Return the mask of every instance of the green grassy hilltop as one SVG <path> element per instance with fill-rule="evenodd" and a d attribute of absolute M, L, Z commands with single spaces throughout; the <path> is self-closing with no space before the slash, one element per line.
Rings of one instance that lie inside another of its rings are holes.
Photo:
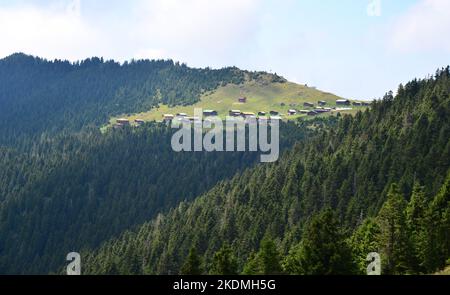
<path fill-rule="evenodd" d="M 192 105 L 170 107 L 162 103 L 158 108 L 154 108 L 146 112 L 119 116 L 111 118 L 110 123 L 115 123 L 116 119 L 120 117 L 126 118 L 132 121 L 139 119 L 146 121 L 161 121 L 164 114 L 170 114 L 185 113 L 189 116 L 194 116 L 194 108 L 199 108 L 217 111 L 219 116 L 223 118 L 228 115 L 229 110 L 239 110 L 243 112 L 252 112 L 256 114 L 261 111 L 267 112 L 276 111 L 286 117 L 289 109 L 294 109 L 298 110 L 309 109 L 302 106 L 306 102 L 314 103 L 317 107 L 318 101 L 326 101 L 328 107 L 336 107 L 336 100 L 343 98 L 330 93 L 324 92 L 307 86 L 289 82 L 272 82 L 270 74 L 265 74 L 256 79 L 247 79 L 241 84 L 234 84 L 230 83 L 219 87 L 213 91 L 205 92 L 201 97 L 200 101 Z M 365 107 L 359 107 L 351 106 L 352 110 L 343 111 L 347 113 L 354 113 Z M 304 114 L 299 114 L 294 116 L 289 116 L 290 119 L 295 119 L 299 117 L 308 117 Z M 237 100 L 242 97 L 247 97 L 247 103 L 241 103 Z"/>

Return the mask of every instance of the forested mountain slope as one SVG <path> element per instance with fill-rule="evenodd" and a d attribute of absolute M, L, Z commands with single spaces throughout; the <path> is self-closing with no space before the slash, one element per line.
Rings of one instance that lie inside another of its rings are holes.
<path fill-rule="evenodd" d="M 38 141 L 30 141 L 15 149 L 0 149 L 0 240 L 0 273 L 47 273 L 64 264 L 64 257 L 69 252 L 98 246 L 106 240 L 153 218 L 158 214 L 178 205 L 181 201 L 190 200 L 208 190 L 221 180 L 228 178 L 259 161 L 259 153 L 240 152 L 228 153 L 177 153 L 172 150 L 171 138 L 175 130 L 163 124 L 149 124 L 137 128 L 127 128 L 102 134 L 97 129 L 76 133 L 44 136 Z M 317 131 L 306 128 L 313 122 L 308 122 L 303 126 L 298 126 L 293 123 L 281 125 L 281 151 Z"/>
<path fill-rule="evenodd" d="M 204 272 L 217 273 L 217 261 L 226 261 L 235 266 L 235 272 L 256 273 L 277 273 L 282 272 L 308 274 L 357 273 L 366 269 L 362 262 L 368 253 L 375 250 L 382 253 L 384 273 L 431 273 L 444 266 L 450 255 L 450 179 L 448 175 L 450 159 L 450 73 L 448 67 L 429 79 L 413 81 L 400 88 L 395 99 L 390 92 L 380 101 L 373 104 L 372 109 L 356 115 L 343 117 L 336 126 L 308 141 L 300 143 L 276 163 L 260 165 L 237 175 L 232 180 L 222 182 L 201 197 L 191 202 L 183 203 L 169 213 L 160 215 L 137 230 L 126 233 L 121 238 L 110 241 L 96 251 L 84 253 L 84 272 L 97 274 L 112 273 L 187 273 L 200 268 L 188 264 L 201 260 Z M 266 262 L 278 260 L 276 251 L 287 257 L 282 267 Z"/>
<path fill-rule="evenodd" d="M 146 111 L 160 103 L 170 105 L 182 105 L 193 104 L 199 100 L 202 93 L 213 90 L 219 86 L 229 83 L 239 84 L 243 82 L 245 72 L 235 68 L 226 68 L 218 70 L 189 68 L 185 65 L 168 61 L 143 60 L 128 62 L 122 64 L 112 61 L 105 61 L 100 58 L 92 58 L 76 63 L 58 60 L 50 61 L 21 54 L 15 54 L 0 60 L 0 144 L 14 140 L 18 136 L 39 134 L 45 131 L 76 130 L 90 124 L 100 125 L 106 123 L 111 116 Z"/>
<path fill-rule="evenodd" d="M 195 69 L 170 61 L 134 61 L 121 64 L 96 57 L 75 63 L 57 60 L 50 61 L 21 54 L 15 54 L 0 60 L 0 273 L 46 273 L 56 269 L 64 263 L 64 256 L 70 251 L 96 247 L 106 240 L 153 218 L 158 214 L 178 205 L 180 201 L 192 199 L 210 189 L 219 181 L 228 178 L 254 164 L 259 158 L 258 153 L 174 153 L 169 144 L 174 131 L 164 125 L 150 123 L 137 129 L 112 130 L 102 135 L 98 128 L 114 115 L 144 111 L 161 104 L 172 106 L 193 104 L 206 92 L 212 93 L 218 87 L 257 79 L 262 73 L 242 71 L 236 68 L 226 68 L 219 70 Z M 317 131 L 306 127 L 317 123 L 307 122 L 299 127 L 294 124 L 282 124 L 281 150 Z M 263 73 L 267 83 L 286 81 L 279 76 Z"/>

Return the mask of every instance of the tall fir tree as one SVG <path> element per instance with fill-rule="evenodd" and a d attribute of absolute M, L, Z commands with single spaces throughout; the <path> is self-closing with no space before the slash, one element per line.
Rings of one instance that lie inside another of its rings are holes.
<path fill-rule="evenodd" d="M 380 211 L 377 219 L 381 229 L 380 238 L 383 273 L 386 274 L 401 274 L 410 271 L 411 243 L 410 244 L 409 234 L 407 230 L 405 208 L 406 210 L 407 203 L 400 191 L 397 184 L 392 184 L 388 193 L 386 201 Z"/>
<path fill-rule="evenodd" d="M 245 275 L 258 275 L 262 274 L 260 270 L 260 265 L 259 260 L 257 256 L 257 253 L 253 252 L 251 252 L 244 266 L 242 274 Z"/>
<path fill-rule="evenodd" d="M 200 258 L 195 247 L 192 247 L 190 250 L 185 262 L 181 268 L 180 274 L 183 275 L 201 275 L 203 272 L 201 268 L 202 263 Z"/>
<path fill-rule="evenodd" d="M 352 274 L 356 273 L 356 267 L 352 256 L 351 251 L 339 226 L 339 222 L 331 209 L 326 209 L 314 216 L 306 227 L 300 246 L 293 250 L 285 261 L 285 270 L 294 271 L 294 274 L 315 275 L 329 275 Z"/>
<path fill-rule="evenodd" d="M 261 243 L 261 248 L 259 254 L 262 263 L 262 267 L 263 273 L 267 275 L 276 274 L 280 274 L 282 271 L 280 254 L 274 241 L 270 238 L 265 238 Z"/>
<path fill-rule="evenodd" d="M 428 271 L 433 272 L 443 268 L 450 258 L 450 173 L 449 171 L 445 182 L 438 193 L 432 201 L 429 207 L 428 214 L 429 221 L 427 246 L 426 247 L 426 256 L 425 263 Z"/>
<path fill-rule="evenodd" d="M 421 273 L 426 272 L 423 263 L 425 261 L 427 237 L 428 235 L 427 228 L 428 224 L 427 215 L 427 207 L 428 209 L 427 201 L 423 187 L 416 183 L 414 186 L 411 198 L 406 209 L 407 227 L 408 232 L 411 234 L 411 243 L 413 247 L 411 250 L 412 254 L 410 258 L 411 271 L 414 273 Z"/>
<path fill-rule="evenodd" d="M 219 251 L 214 254 L 211 272 L 211 274 L 218 275 L 238 275 L 237 266 L 237 261 L 230 246 L 226 243 Z"/>
<path fill-rule="evenodd" d="M 355 261 L 357 265 L 360 274 L 366 274 L 367 270 L 367 261 L 366 261 L 368 254 L 374 252 L 379 253 L 380 246 L 379 244 L 380 226 L 374 218 L 368 218 L 356 229 L 349 241 Z"/>
<path fill-rule="evenodd" d="M 250 275 L 274 275 L 282 273 L 281 259 L 280 254 L 274 241 L 270 237 L 265 237 L 261 242 L 259 252 L 255 255 L 251 255 L 248 260 L 244 268 L 243 274 Z"/>

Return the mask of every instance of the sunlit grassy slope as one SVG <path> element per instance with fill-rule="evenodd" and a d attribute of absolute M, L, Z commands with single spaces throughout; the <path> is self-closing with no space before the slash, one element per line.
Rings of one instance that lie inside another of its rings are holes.
<path fill-rule="evenodd" d="M 194 116 L 194 108 L 199 108 L 217 111 L 220 117 L 225 118 L 230 110 L 239 110 L 243 112 L 250 112 L 257 113 L 261 111 L 267 112 L 274 111 L 278 111 L 287 118 L 287 113 L 289 109 L 308 109 L 302 106 L 304 102 L 309 102 L 316 104 L 321 100 L 328 102 L 327 106 L 332 107 L 336 106 L 336 101 L 339 97 L 330 93 L 323 92 L 316 89 L 290 82 L 280 83 L 274 83 L 264 78 L 258 80 L 251 80 L 239 85 L 231 84 L 224 86 L 203 95 L 198 103 L 188 106 L 179 106 L 170 108 L 166 105 L 161 105 L 157 110 L 156 108 L 143 113 L 120 116 L 131 120 L 140 119 L 147 121 L 161 121 L 164 114 L 170 114 L 185 113 L 190 116 Z M 247 97 L 247 103 L 238 103 L 239 97 Z M 351 106 L 353 111 L 345 111 L 348 113 L 353 113 L 362 108 Z M 294 119 L 300 117 L 306 117 L 306 115 L 298 115 L 296 116 L 290 116 L 289 119 Z M 111 118 L 111 123 L 115 122 L 117 118 Z"/>

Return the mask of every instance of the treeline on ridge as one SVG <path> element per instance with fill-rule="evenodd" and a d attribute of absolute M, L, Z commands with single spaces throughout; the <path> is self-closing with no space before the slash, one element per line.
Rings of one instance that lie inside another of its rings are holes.
<path fill-rule="evenodd" d="M 15 54 L 0 60 L 0 144 L 16 143 L 16 137 L 27 137 L 45 132 L 58 132 L 62 130 L 78 131 L 85 126 L 92 125 L 98 126 L 107 123 L 111 116 L 147 111 L 161 104 L 166 104 L 170 106 L 195 104 L 204 92 L 210 91 L 228 83 L 241 84 L 246 78 L 257 79 L 261 73 L 244 71 L 231 67 L 215 70 L 208 68 L 202 69 L 192 68 L 171 60 L 133 60 L 122 64 L 96 57 L 73 63 L 60 60 L 51 61 L 22 54 Z M 283 82 L 282 78 L 271 74 L 274 81 Z"/>

